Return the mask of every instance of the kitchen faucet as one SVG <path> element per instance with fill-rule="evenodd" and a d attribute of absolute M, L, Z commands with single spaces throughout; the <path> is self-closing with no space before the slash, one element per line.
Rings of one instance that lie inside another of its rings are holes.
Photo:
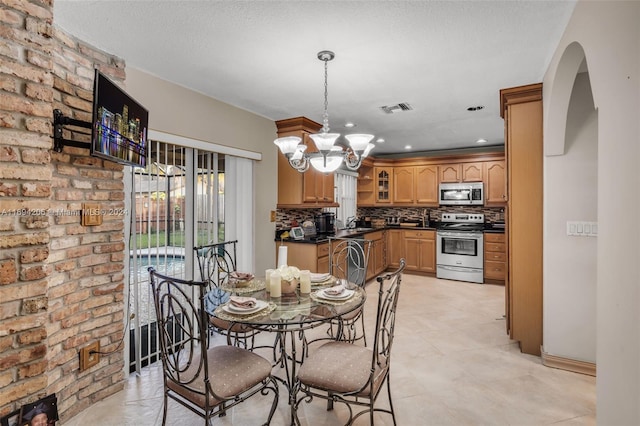
<path fill-rule="evenodd" d="M 422 216 L 422 227 L 424 228 L 428 226 L 429 222 L 429 210 L 427 209 L 423 209 Z"/>
<path fill-rule="evenodd" d="M 345 228 L 350 228 L 353 223 L 357 220 L 357 216 L 350 216 L 352 217 L 348 217 L 345 226 Z"/>

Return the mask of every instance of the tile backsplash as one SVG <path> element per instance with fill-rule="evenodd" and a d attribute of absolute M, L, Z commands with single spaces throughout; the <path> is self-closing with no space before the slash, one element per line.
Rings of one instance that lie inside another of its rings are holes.
<path fill-rule="evenodd" d="M 422 219 L 425 208 L 411 207 L 367 207 L 357 209 L 357 216 L 360 218 L 381 219 L 394 218 L 398 217 L 402 220 L 418 220 Z M 466 213 L 474 214 L 484 213 L 486 223 L 492 223 L 504 221 L 504 208 L 494 207 L 454 206 L 444 206 L 435 208 L 427 208 L 429 215 L 430 221 L 440 221 L 443 213 Z M 306 220 L 313 221 L 315 215 L 323 211 L 319 208 L 317 209 L 278 209 L 276 217 L 276 231 L 284 229 L 289 229 L 294 219 L 300 226 Z"/>

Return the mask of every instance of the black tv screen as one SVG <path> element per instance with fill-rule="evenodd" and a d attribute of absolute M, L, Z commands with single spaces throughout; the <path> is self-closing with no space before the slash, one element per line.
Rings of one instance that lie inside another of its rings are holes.
<path fill-rule="evenodd" d="M 91 155 L 115 162 L 134 166 L 145 167 L 147 156 L 148 111 L 100 72 L 96 68 L 94 83 L 93 119 L 92 128 Z"/>

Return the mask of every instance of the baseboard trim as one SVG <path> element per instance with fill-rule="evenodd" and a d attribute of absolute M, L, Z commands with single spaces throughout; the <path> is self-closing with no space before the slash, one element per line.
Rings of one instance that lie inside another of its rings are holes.
<path fill-rule="evenodd" d="M 576 360 L 568 358 L 551 355 L 543 351 L 541 355 L 542 364 L 548 367 L 555 368 L 592 376 L 596 377 L 596 364 L 594 363 Z"/>

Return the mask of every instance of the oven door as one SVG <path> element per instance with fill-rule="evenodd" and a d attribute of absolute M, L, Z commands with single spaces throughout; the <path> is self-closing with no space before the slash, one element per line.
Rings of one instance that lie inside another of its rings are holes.
<path fill-rule="evenodd" d="M 463 232 L 437 231 L 437 246 L 436 263 L 439 265 L 483 269 L 483 232 Z"/>

